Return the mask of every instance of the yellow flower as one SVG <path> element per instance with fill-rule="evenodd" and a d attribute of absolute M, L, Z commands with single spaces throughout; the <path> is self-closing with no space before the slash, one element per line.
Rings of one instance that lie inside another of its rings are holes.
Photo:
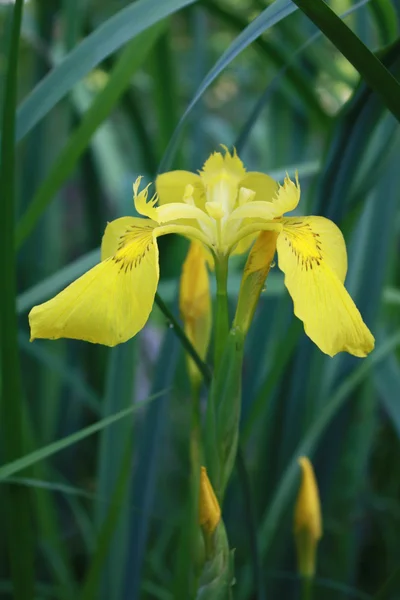
<path fill-rule="evenodd" d="M 213 153 L 198 174 L 184 171 L 174 171 L 160 175 L 156 180 L 157 193 L 148 201 L 148 186 L 140 192 L 140 177 L 133 185 L 136 211 L 147 219 L 123 217 L 108 224 L 102 241 L 102 262 L 69 286 L 52 300 L 33 308 L 30 314 L 31 339 L 70 337 L 112 346 L 130 339 L 144 326 L 152 309 L 159 276 L 157 238 L 168 233 L 178 233 L 202 243 L 216 261 L 222 256 L 247 251 L 257 232 L 266 231 L 278 233 L 276 245 L 281 270 L 285 273 L 285 283 L 293 299 L 295 313 L 304 323 L 306 334 L 326 353 L 332 355 L 345 350 L 357 356 L 365 356 L 374 347 L 374 339 L 343 285 L 347 269 L 346 249 L 342 234 L 332 222 L 322 217 L 282 217 L 296 207 L 300 198 L 300 186 L 286 177 L 282 187 L 266 174 L 246 171 L 239 157 L 226 151 L 225 155 Z"/>
<path fill-rule="evenodd" d="M 200 475 L 199 511 L 199 523 L 205 532 L 209 534 L 213 534 L 221 519 L 221 512 L 219 504 L 209 479 L 208 477 L 206 468 L 202 465 Z"/>
<path fill-rule="evenodd" d="M 296 541 L 298 560 L 298 569 L 301 575 L 308 577 L 313 576 L 315 572 L 316 556 L 316 551 L 318 542 L 322 536 L 322 529 L 320 503 L 318 489 L 312 465 L 307 457 L 301 457 L 298 462 L 302 470 L 302 479 L 295 507 L 294 522 L 294 533 Z"/>
<path fill-rule="evenodd" d="M 205 359 L 210 339 L 212 318 L 211 299 L 209 285 L 209 277 L 207 269 L 207 257 L 203 245 L 197 241 L 192 241 L 185 261 L 182 270 L 180 285 L 180 295 L 179 302 L 181 315 L 184 325 L 184 331 L 202 360 Z M 193 360 L 189 356 L 188 361 L 190 378 L 195 385 L 201 382 L 202 377 Z"/>

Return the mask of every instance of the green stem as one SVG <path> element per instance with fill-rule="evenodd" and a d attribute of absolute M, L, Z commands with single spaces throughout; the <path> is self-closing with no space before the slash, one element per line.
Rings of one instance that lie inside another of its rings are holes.
<path fill-rule="evenodd" d="M 214 357 L 214 367 L 216 373 L 220 364 L 225 345 L 229 332 L 229 315 L 227 289 L 228 267 L 228 257 L 218 257 L 215 263 L 215 270 L 217 286 L 215 318 L 215 334 Z"/>
<path fill-rule="evenodd" d="M 313 595 L 314 579 L 313 577 L 307 577 L 305 576 L 301 578 L 301 600 L 312 600 Z"/>
<path fill-rule="evenodd" d="M 23 455 L 25 450 L 24 425 L 25 413 L 20 382 L 21 377 L 17 336 L 16 301 L 16 264 L 14 232 L 15 196 L 15 116 L 17 97 L 17 75 L 19 42 L 24 0 L 16 0 L 13 11 L 10 44 L 5 81 L 5 90 L 2 126 L 0 184 L 2 199 L 2 216 L 0 220 L 0 266 L 3 292 L 0 297 L 1 365 L 1 387 L 2 413 L 0 421 L 2 428 L 1 434 L 4 447 L 4 460 L 9 462 Z M 7 515 L 8 549 L 15 600 L 30 600 L 34 593 L 34 580 L 33 565 L 34 561 L 31 513 L 32 505 L 30 491 L 22 486 L 5 486 L 3 514 Z"/>
<path fill-rule="evenodd" d="M 183 346 L 195 363 L 202 375 L 207 385 L 211 384 L 211 372 L 207 364 L 202 361 L 202 360 L 182 328 L 175 316 L 162 299 L 160 295 L 157 292 L 154 300 L 167 319 L 174 330 L 175 334 L 180 340 Z"/>

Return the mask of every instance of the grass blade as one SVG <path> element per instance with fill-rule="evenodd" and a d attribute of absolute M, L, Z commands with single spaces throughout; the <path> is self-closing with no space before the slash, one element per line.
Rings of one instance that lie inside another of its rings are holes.
<path fill-rule="evenodd" d="M 255 42 L 256 46 L 262 51 L 269 61 L 273 62 L 279 69 L 279 74 L 282 70 L 286 73 L 287 78 L 291 85 L 293 94 L 297 97 L 302 99 L 304 105 L 311 114 L 315 118 L 315 122 L 322 126 L 326 126 L 329 119 L 328 115 L 324 112 L 317 95 L 312 86 L 311 82 L 304 78 L 304 74 L 298 68 L 294 68 L 290 60 L 290 64 L 286 64 L 286 57 L 282 52 L 278 45 L 274 45 L 263 38 L 258 38 Z M 242 31 L 247 26 L 247 22 L 238 15 L 229 10 L 212 0 L 206 0 L 205 5 L 208 10 L 237 30 Z M 291 56 L 296 56 L 301 49 Z"/>
<path fill-rule="evenodd" d="M 345 404 L 351 394 L 364 380 L 370 373 L 372 368 L 378 364 L 400 345 L 400 331 L 393 335 L 389 338 L 367 359 L 345 379 L 325 405 L 307 431 L 290 460 L 280 480 L 271 502 L 263 517 L 259 532 L 259 540 L 261 556 L 264 561 L 271 545 L 289 501 L 292 496 L 298 476 L 298 469 L 297 458 L 303 454 L 311 457 L 321 437 L 332 419 Z M 248 569 L 242 578 L 240 597 L 248 597 L 251 584 L 250 574 Z"/>
<path fill-rule="evenodd" d="M 293 0 L 297 5 L 318 27 L 357 70 L 370 87 L 380 96 L 386 106 L 400 122 L 400 84 L 382 63 L 336 14 L 323 0 Z"/>
<path fill-rule="evenodd" d="M 246 48 L 266 30 L 274 25 L 297 9 L 290 0 L 276 0 L 272 5 L 268 7 L 246 27 L 222 55 L 200 84 L 187 108 L 181 118 L 171 138 L 167 149 L 159 167 L 159 172 L 163 172 L 169 169 L 176 151 L 177 141 L 188 116 L 192 110 L 204 93 L 226 67 Z"/>
<path fill-rule="evenodd" d="M 166 412 L 168 405 L 168 396 L 164 396 L 160 406 L 150 406 L 140 427 L 140 438 L 135 450 L 138 457 L 137 466 L 133 477 L 132 486 L 134 497 L 134 503 L 138 510 L 133 514 L 129 524 L 129 549 L 126 564 L 126 583 L 123 597 L 135 600 L 141 597 L 141 576 L 144 558 L 145 557 L 149 530 L 149 518 L 151 514 L 156 492 L 157 474 L 162 462 L 162 456 L 161 449 L 166 420 Z M 174 332 L 168 328 L 156 364 L 163 365 L 164 369 L 156 369 L 156 374 L 153 386 L 153 391 L 169 387 L 173 379 L 177 356 L 177 346 L 174 342 Z"/>
<path fill-rule="evenodd" d="M 108 56 L 117 50 L 130 40 L 167 16 L 192 3 L 197 0 L 165 0 L 161 3 L 157 0 L 138 0 L 120 11 L 88 36 L 65 57 L 60 64 L 51 71 L 36 87 L 18 109 L 16 139 L 19 141 L 69 92 L 76 83 Z"/>
<path fill-rule="evenodd" d="M 113 536 L 119 520 L 121 507 L 129 481 L 132 459 L 132 439 L 128 437 L 125 440 L 125 448 L 123 454 L 120 468 L 113 492 L 110 500 L 110 504 L 98 536 L 95 553 L 84 585 L 81 597 L 82 600 L 90 600 L 99 598 L 99 586 L 103 571 L 103 566 L 107 556 Z M 112 597 L 119 597 L 116 594 Z"/>
<path fill-rule="evenodd" d="M 102 530 L 109 518 L 108 502 L 113 505 L 113 491 L 117 489 L 118 470 L 122 464 L 128 460 L 128 469 L 131 461 L 124 458 L 125 448 L 129 445 L 130 456 L 132 452 L 132 427 L 130 422 L 122 421 L 112 429 L 108 428 L 102 431 L 99 447 L 97 471 L 97 494 L 108 503 L 101 502 L 95 506 L 95 517 L 99 538 L 103 537 Z M 112 349 L 109 355 L 106 384 L 106 391 L 103 406 L 103 416 L 107 416 L 130 406 L 133 401 L 134 391 L 135 366 L 137 362 L 137 337 Z M 129 498 L 125 488 L 122 484 L 122 496 L 118 500 L 119 519 L 115 522 L 115 527 L 107 540 L 107 549 L 106 556 L 101 562 L 102 571 L 101 590 L 97 597 L 109 599 L 121 597 L 121 589 L 125 569 L 124 560 L 127 548 L 128 534 L 126 523 L 129 519 L 130 505 Z M 94 558 L 94 563 L 99 559 Z"/>
<path fill-rule="evenodd" d="M 0 263 L 3 290 L 0 296 L 0 323 L 1 339 L 0 343 L 1 367 L 1 431 L 4 447 L 4 455 L 7 462 L 17 459 L 25 452 L 24 429 L 24 409 L 21 385 L 21 376 L 17 335 L 16 302 L 16 258 L 14 250 L 15 179 L 15 113 L 17 97 L 18 52 L 23 9 L 23 0 L 16 0 L 13 10 L 9 51 L 5 82 L 5 91 L 2 120 L 3 134 L 1 144 L 0 186 L 2 197 L 2 217 L 0 221 Z M 29 600 L 34 595 L 34 562 L 33 531 L 31 519 L 32 499 L 28 489 L 14 486 L 5 486 L 5 510 L 8 533 L 9 555 L 14 592 L 14 599 L 19 600 Z"/>
<path fill-rule="evenodd" d="M 38 462 L 43 460 L 96 433 L 141 409 L 147 404 L 151 403 L 157 397 L 165 393 L 164 391 L 149 398 L 145 401 L 134 405 L 113 415 L 100 420 L 95 423 L 72 434 L 34 451 L 20 458 L 6 464 L 0 467 L 0 481 L 16 473 L 24 470 Z"/>
<path fill-rule="evenodd" d="M 89 109 L 85 114 L 80 125 L 69 138 L 66 144 L 57 159 L 49 174 L 36 193 L 31 203 L 18 224 L 16 240 L 18 247 L 26 239 L 44 210 L 61 186 L 72 172 L 78 160 L 88 145 L 92 136 L 101 123 L 109 114 L 129 84 L 133 73 L 137 70 L 165 26 L 159 24 L 129 43 L 124 50 L 114 68 L 106 86 L 98 95 Z"/>
<path fill-rule="evenodd" d="M 259 98 L 241 130 L 234 145 L 239 153 L 247 142 L 250 134 L 261 113 L 265 107 L 271 96 L 278 88 L 284 77 L 288 78 L 291 73 L 297 73 L 296 64 L 306 50 L 313 44 L 320 39 L 322 35 L 322 31 L 318 31 L 313 35 L 293 53 L 288 61 L 280 69 L 267 85 L 264 91 Z M 352 13 L 366 4 L 369 0 L 361 0 L 340 16 L 345 17 Z M 325 125 L 326 125 L 329 119 L 322 111 L 321 107 L 318 108 L 323 116 Z M 319 120 L 322 122 L 322 116 Z"/>

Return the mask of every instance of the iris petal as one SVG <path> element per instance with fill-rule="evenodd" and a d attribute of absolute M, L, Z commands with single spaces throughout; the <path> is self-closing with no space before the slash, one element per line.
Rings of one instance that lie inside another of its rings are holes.
<path fill-rule="evenodd" d="M 358 357 L 366 356 L 374 347 L 374 338 L 362 319 L 358 310 L 343 284 L 347 268 L 346 250 L 342 235 L 337 227 L 327 219 L 320 217 L 282 219 L 283 229 L 277 240 L 277 249 L 280 269 L 285 273 L 285 284 L 294 302 L 294 311 L 297 317 L 303 321 L 305 332 L 316 345 L 325 353 L 332 356 L 341 351 L 346 351 Z"/>
<path fill-rule="evenodd" d="M 159 277 L 158 250 L 154 234 L 154 226 L 148 221 L 143 221 L 139 228 L 137 223 L 141 219 L 123 218 L 108 225 L 105 235 L 105 245 L 102 255 L 107 255 L 112 248 L 111 239 L 117 240 L 118 250 L 85 274 L 52 299 L 32 309 L 29 316 L 31 331 L 31 340 L 38 338 L 56 339 L 61 338 L 72 338 L 112 346 L 127 341 L 143 328 L 149 317 L 153 304 Z"/>

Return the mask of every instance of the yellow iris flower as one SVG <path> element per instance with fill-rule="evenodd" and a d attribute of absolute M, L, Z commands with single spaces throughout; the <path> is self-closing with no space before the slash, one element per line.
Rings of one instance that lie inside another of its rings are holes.
<path fill-rule="evenodd" d="M 108 224 L 102 241 L 101 262 L 51 300 L 33 308 L 30 314 L 31 339 L 68 337 L 112 346 L 127 341 L 143 328 L 151 312 L 159 277 L 157 237 L 171 233 L 177 233 L 202 243 L 216 261 L 223 256 L 246 251 L 257 233 L 267 230 L 277 235 L 276 247 L 280 269 L 285 273 L 285 283 L 294 303 L 294 312 L 304 323 L 306 333 L 323 352 L 332 355 L 344 350 L 358 356 L 366 356 L 374 347 L 374 338 L 364 323 L 358 310 L 343 285 L 347 269 L 346 247 L 340 230 L 330 221 L 322 217 L 283 217 L 286 213 L 296 208 L 300 198 L 300 188 L 297 177 L 295 182 L 286 177 L 282 187 L 266 174 L 246 171 L 235 151 L 232 155 L 226 150 L 225 154 L 217 152 L 209 157 L 199 174 L 183 171 L 174 171 L 160 175 L 156 181 L 157 194 L 148 200 L 148 186 L 139 192 L 141 178 L 137 179 L 133 187 L 135 208 L 144 218 L 122 217 Z"/>

